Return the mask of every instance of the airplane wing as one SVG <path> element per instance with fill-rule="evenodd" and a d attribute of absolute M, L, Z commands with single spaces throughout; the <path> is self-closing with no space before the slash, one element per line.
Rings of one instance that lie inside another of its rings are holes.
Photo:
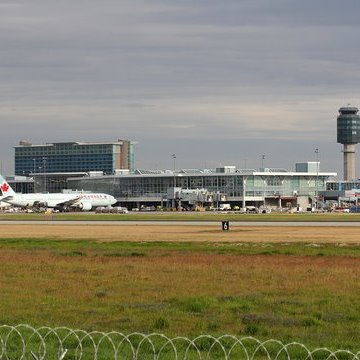
<path fill-rule="evenodd" d="M 92 209 L 92 205 L 91 201 L 84 201 L 83 196 L 77 196 L 75 197 L 62 202 L 59 202 L 56 206 L 57 208 L 61 208 L 65 209 L 69 207 L 75 207 L 81 210 L 87 211 Z"/>
<path fill-rule="evenodd" d="M 70 206 L 72 205 L 82 198 L 81 196 L 77 196 L 72 199 L 66 201 L 60 202 L 56 205 L 59 206 Z"/>

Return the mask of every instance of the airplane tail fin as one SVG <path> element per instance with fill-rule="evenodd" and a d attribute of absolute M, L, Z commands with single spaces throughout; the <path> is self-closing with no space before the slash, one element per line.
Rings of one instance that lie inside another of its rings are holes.
<path fill-rule="evenodd" d="M 14 196 L 15 194 L 14 190 L 11 187 L 3 177 L 0 173 L 0 188 L 2 195 L 0 198 L 0 200 L 6 198 Z"/>

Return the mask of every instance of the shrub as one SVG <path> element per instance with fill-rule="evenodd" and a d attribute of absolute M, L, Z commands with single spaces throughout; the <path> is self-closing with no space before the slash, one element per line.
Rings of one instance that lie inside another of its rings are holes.
<path fill-rule="evenodd" d="M 169 321 L 166 319 L 162 317 L 160 317 L 156 319 L 154 323 L 154 328 L 158 330 L 163 330 L 168 328 L 169 326 Z"/>

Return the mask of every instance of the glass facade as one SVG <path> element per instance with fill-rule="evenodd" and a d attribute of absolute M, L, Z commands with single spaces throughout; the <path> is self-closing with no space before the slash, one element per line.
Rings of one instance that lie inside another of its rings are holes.
<path fill-rule="evenodd" d="M 355 189 L 360 189 L 360 181 L 356 180 L 354 181 L 331 181 L 327 182 L 326 186 L 326 190 L 329 191 L 349 191 Z"/>
<path fill-rule="evenodd" d="M 15 146 L 15 175 L 27 175 L 35 173 L 50 173 L 102 171 L 107 174 L 113 173 L 115 169 L 129 169 L 133 168 L 134 154 L 133 146 L 130 141 L 125 140 L 113 143 L 79 143 L 75 142 L 40 145 L 33 145 L 31 144 Z"/>
<path fill-rule="evenodd" d="M 13 189 L 16 193 L 23 193 L 25 194 L 34 192 L 34 180 L 30 178 L 22 179 L 17 179 L 13 177 L 7 177 L 7 180 L 9 184 Z"/>
<path fill-rule="evenodd" d="M 256 174 L 190 174 L 174 173 L 176 174 L 132 175 L 91 177 L 68 179 L 69 188 L 76 189 L 83 189 L 98 192 L 108 193 L 114 196 L 120 201 L 146 201 L 146 199 L 153 201 L 161 201 L 167 193 L 169 187 L 180 187 L 183 189 L 205 189 L 213 193 L 220 193 L 226 195 L 227 201 L 241 201 L 244 195 L 250 199 L 274 198 L 275 199 L 279 197 L 314 196 L 320 191 L 325 190 L 327 177 L 335 175 L 321 173 L 318 175 L 296 175 L 296 173 L 266 174 L 262 175 Z"/>

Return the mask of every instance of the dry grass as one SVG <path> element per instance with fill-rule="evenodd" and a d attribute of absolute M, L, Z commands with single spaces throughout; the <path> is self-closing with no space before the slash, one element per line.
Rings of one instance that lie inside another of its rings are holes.
<path fill-rule="evenodd" d="M 50 223 L 47 225 L 36 224 L 25 225 L 19 224 L 1 225 L 1 229 L 0 238 L 24 238 L 85 239 L 95 239 L 101 241 L 130 241 L 137 242 L 141 241 L 202 242 L 266 242 L 270 243 L 283 242 L 305 242 L 328 243 L 360 243 L 360 231 L 359 227 L 288 227 L 282 226 L 276 227 L 248 226 L 244 227 L 238 226 L 232 226 L 230 231 L 224 233 L 220 227 L 212 226 L 189 226 L 129 225 L 109 225 L 100 223 L 92 225 Z"/>
<path fill-rule="evenodd" d="M 149 332 L 158 331 L 171 335 L 197 335 L 201 333 L 251 335 L 263 338 L 273 337 L 286 341 L 300 341 L 309 345 L 358 349 L 357 341 L 360 336 L 360 257 L 337 256 L 338 247 L 333 246 L 333 256 L 271 255 L 245 255 L 234 252 L 225 254 L 204 252 L 195 247 L 194 242 L 208 243 L 234 242 L 289 243 L 293 242 L 324 243 L 360 243 L 359 228 L 353 227 L 338 228 L 334 227 L 234 227 L 228 233 L 212 226 L 145 226 L 37 224 L 29 225 L 2 225 L 0 239 L 20 238 L 11 243 L 4 240 L 0 251 L 0 323 L 29 323 L 33 325 L 66 326 L 88 329 Z M 191 242 L 180 249 L 167 247 L 165 243 L 147 252 L 147 245 L 142 242 Z M 84 243 L 67 239 L 92 239 L 113 246 L 111 257 L 98 242 L 84 249 Z M 129 252 L 125 241 L 139 242 L 138 248 L 144 246 L 144 253 Z M 21 238 L 46 239 L 41 248 Z M 62 248 L 51 247 L 52 239 L 61 239 Z M 302 252 L 300 245 L 297 254 Z"/>
<path fill-rule="evenodd" d="M 162 254 L 143 257 L 121 257 L 85 256 L 75 257 L 56 255 L 46 251 L 1 250 L 0 255 L 1 270 L 0 279 L 2 292 L 0 304 L 1 322 L 12 323 L 26 322 L 38 325 L 64 325 L 89 329 L 150 332 L 155 331 L 154 325 L 159 318 L 165 320 L 166 328 L 160 330 L 173 335 L 184 335 L 204 333 L 223 333 L 245 334 L 250 323 L 258 336 L 297 339 L 310 343 L 321 340 L 325 343 L 338 338 L 343 340 L 348 327 L 356 336 L 360 336 L 359 316 L 356 309 L 360 307 L 359 294 L 360 259 L 343 258 L 283 256 L 245 256 L 174 253 L 166 257 Z"/>

